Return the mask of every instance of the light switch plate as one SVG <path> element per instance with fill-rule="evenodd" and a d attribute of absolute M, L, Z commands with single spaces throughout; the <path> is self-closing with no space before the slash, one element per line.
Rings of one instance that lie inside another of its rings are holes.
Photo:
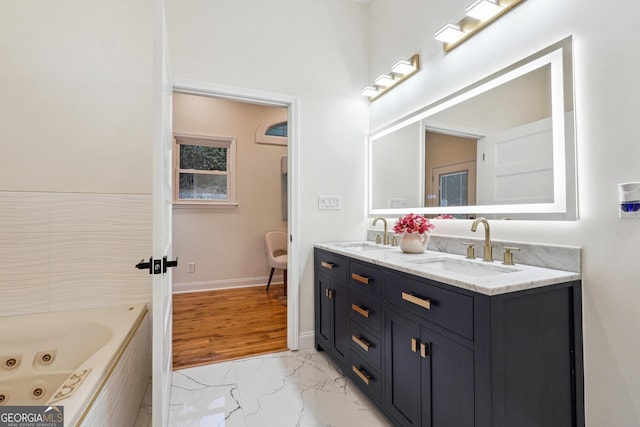
<path fill-rule="evenodd" d="M 341 210 L 341 200 L 340 196 L 319 196 L 318 201 L 318 206 L 319 210 Z"/>
<path fill-rule="evenodd" d="M 406 199 L 402 198 L 388 198 L 388 208 L 395 209 L 402 208 L 406 208 Z"/>

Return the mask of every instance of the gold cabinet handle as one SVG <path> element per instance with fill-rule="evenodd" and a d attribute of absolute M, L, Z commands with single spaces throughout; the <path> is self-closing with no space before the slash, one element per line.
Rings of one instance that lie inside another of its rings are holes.
<path fill-rule="evenodd" d="M 355 304 L 352 304 L 351 306 L 352 310 L 356 312 L 362 316 L 366 318 L 370 317 L 369 316 L 370 310 L 367 309 Z"/>
<path fill-rule="evenodd" d="M 415 338 L 411 338 L 411 348 L 412 352 L 417 352 L 417 339 Z"/>
<path fill-rule="evenodd" d="M 421 342 L 420 345 L 420 354 L 422 358 L 426 358 L 428 355 L 428 348 L 426 344 Z"/>
<path fill-rule="evenodd" d="M 324 267 L 331 270 L 334 266 L 335 265 L 329 262 L 322 261 L 321 263 L 322 267 Z"/>
<path fill-rule="evenodd" d="M 325 289 L 325 295 L 330 299 L 332 299 L 334 296 L 334 290 L 330 289 L 326 288 L 328 289 Z"/>
<path fill-rule="evenodd" d="M 359 346 L 363 349 L 368 352 L 371 344 L 369 343 L 365 340 L 361 338 L 356 336 L 357 335 L 352 335 L 352 341 L 353 341 Z"/>
<path fill-rule="evenodd" d="M 428 299 L 423 299 L 416 296 L 412 294 L 404 292 L 402 292 L 402 300 L 404 300 L 412 303 L 424 308 L 428 310 L 430 309 L 431 301 Z"/>
<path fill-rule="evenodd" d="M 353 279 L 364 284 L 369 284 L 369 280 L 370 280 L 368 277 L 364 276 L 354 273 L 351 274 L 352 279 Z"/>
<path fill-rule="evenodd" d="M 352 365 L 352 369 L 355 374 L 366 384 L 369 385 L 369 383 L 371 379 L 370 375 L 365 371 L 358 368 L 354 365 Z"/>

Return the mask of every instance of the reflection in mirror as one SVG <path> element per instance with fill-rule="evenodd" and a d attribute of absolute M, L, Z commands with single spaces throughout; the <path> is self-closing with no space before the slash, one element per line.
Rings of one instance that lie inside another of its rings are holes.
<path fill-rule="evenodd" d="M 393 209 L 420 206 L 422 202 L 423 188 L 423 169 L 422 160 L 424 152 L 421 140 L 421 133 L 422 127 L 420 121 L 408 125 L 379 139 L 371 147 L 371 164 L 375 171 L 371 178 L 371 184 L 374 189 L 372 202 L 374 207 L 385 207 Z"/>
<path fill-rule="evenodd" d="M 521 219 L 576 219 L 574 138 L 573 133 L 573 92 L 571 58 L 571 39 L 567 39 L 532 56 L 371 135 L 370 140 L 370 215 L 392 215 L 406 213 L 410 211 L 436 215 L 446 213 L 462 217 L 474 217 L 477 213 L 487 217 Z"/>

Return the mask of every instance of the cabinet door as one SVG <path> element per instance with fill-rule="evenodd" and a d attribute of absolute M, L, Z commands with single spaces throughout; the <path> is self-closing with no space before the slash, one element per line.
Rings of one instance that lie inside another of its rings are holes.
<path fill-rule="evenodd" d="M 330 292 L 332 291 L 331 280 L 321 275 L 317 275 L 316 282 L 316 323 L 315 327 L 316 331 L 316 338 L 317 344 L 321 345 L 326 351 L 330 351 L 331 346 L 332 326 L 332 300 L 330 297 Z"/>
<path fill-rule="evenodd" d="M 419 352 L 421 356 L 422 364 L 421 374 L 423 415 L 422 416 L 422 427 L 472 427 L 474 423 L 474 366 L 473 351 L 423 326 L 421 331 Z"/>
<path fill-rule="evenodd" d="M 340 359 L 345 365 L 348 365 L 348 357 L 350 354 L 351 337 L 350 332 L 350 314 L 349 293 L 346 284 L 340 284 L 335 282 L 334 291 L 332 296 L 334 313 L 333 314 L 333 343 L 332 343 L 336 358 Z"/>
<path fill-rule="evenodd" d="M 403 426 L 421 426 L 421 389 L 420 384 L 421 378 L 420 371 L 421 359 L 418 352 L 420 333 L 420 327 L 417 322 L 390 310 L 385 310 L 385 367 L 384 371 L 385 405 L 388 412 Z"/>
<path fill-rule="evenodd" d="M 350 350 L 350 325 L 349 321 L 350 311 L 348 290 L 345 283 L 340 283 L 335 280 L 324 275 L 318 275 L 316 279 L 316 342 L 326 350 L 332 353 L 337 360 L 346 366 L 348 363 L 348 357 Z"/>

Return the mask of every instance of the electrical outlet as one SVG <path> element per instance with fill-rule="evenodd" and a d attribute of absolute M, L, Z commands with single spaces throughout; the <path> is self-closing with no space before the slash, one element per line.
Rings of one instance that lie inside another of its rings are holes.
<path fill-rule="evenodd" d="M 188 268 L 187 272 L 190 273 L 194 273 L 195 271 L 195 263 L 191 262 L 192 263 L 188 263 Z"/>

